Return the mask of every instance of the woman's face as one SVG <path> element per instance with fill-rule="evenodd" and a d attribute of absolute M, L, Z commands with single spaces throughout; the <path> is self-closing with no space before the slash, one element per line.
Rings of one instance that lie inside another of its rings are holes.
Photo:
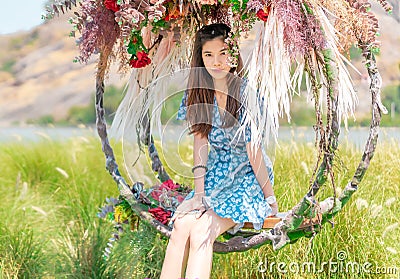
<path fill-rule="evenodd" d="M 211 76 L 216 80 L 226 79 L 227 76 L 231 68 L 228 64 L 228 51 L 227 46 L 221 38 L 218 38 L 205 42 L 202 48 L 202 58 L 206 69 Z"/>

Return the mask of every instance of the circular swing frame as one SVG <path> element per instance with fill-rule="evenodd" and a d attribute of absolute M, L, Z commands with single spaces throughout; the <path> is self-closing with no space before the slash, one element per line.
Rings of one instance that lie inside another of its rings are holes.
<path fill-rule="evenodd" d="M 324 73 L 327 78 L 326 90 L 327 94 L 327 121 L 325 129 L 319 109 L 317 93 L 319 85 L 317 80 L 311 80 L 313 88 L 317 122 L 314 127 L 318 141 L 319 154 L 314 173 L 314 178 L 308 191 L 303 197 L 282 219 L 274 218 L 273 227 L 269 232 L 263 230 L 259 233 L 242 230 L 234 237 L 225 242 L 215 241 L 214 246 L 214 252 L 221 253 L 245 251 L 268 243 L 272 244 L 274 250 L 278 250 L 302 237 L 311 237 L 318 233 L 323 225 L 330 220 L 341 210 L 358 188 L 368 168 L 376 148 L 381 117 L 381 113 L 387 113 L 386 108 L 382 105 L 380 95 L 381 79 L 373 52 L 363 43 L 359 41 L 370 80 L 370 92 L 372 100 L 372 115 L 369 133 L 360 162 L 351 180 L 347 184 L 339 196 L 330 197 L 319 203 L 314 198 L 323 184 L 330 178 L 334 183 L 332 169 L 335 153 L 338 147 L 339 129 L 340 125 L 337 110 L 338 101 L 337 72 L 336 62 L 329 48 L 317 53 L 317 59 L 324 62 Z M 96 96 L 95 100 L 96 114 L 96 125 L 106 162 L 106 168 L 116 183 L 121 197 L 127 201 L 135 213 L 144 221 L 148 223 L 166 237 L 170 237 L 172 229 L 158 221 L 138 204 L 146 200 L 141 193 L 144 183 L 136 182 L 130 187 L 119 171 L 113 151 L 109 141 L 103 106 L 104 99 L 105 73 L 111 52 L 111 49 L 104 49 L 100 53 L 97 69 L 96 80 Z M 146 133 L 141 140 L 147 147 L 152 163 L 152 170 L 165 180 L 169 178 L 162 164 L 149 129 L 145 129 Z M 310 56 L 305 55 L 306 70 L 312 77 L 314 71 Z M 149 126 L 149 119 L 145 117 L 142 124 L 144 128 Z"/>

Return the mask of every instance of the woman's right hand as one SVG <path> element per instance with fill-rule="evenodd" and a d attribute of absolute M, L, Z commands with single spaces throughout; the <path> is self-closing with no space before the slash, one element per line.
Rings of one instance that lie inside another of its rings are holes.
<path fill-rule="evenodd" d="M 196 216 L 197 218 L 201 216 L 205 209 L 205 207 L 202 201 L 203 196 L 204 198 L 204 193 L 196 193 L 191 199 L 185 200 L 178 206 L 173 216 L 170 221 L 171 223 L 175 221 L 178 218 L 180 218 L 189 213 L 193 211 L 197 211 Z"/>

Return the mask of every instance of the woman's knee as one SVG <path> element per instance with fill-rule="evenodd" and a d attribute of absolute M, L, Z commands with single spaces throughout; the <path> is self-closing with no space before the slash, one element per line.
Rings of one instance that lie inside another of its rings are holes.
<path fill-rule="evenodd" d="M 191 217 L 192 216 L 184 216 L 175 220 L 173 226 L 173 231 L 172 229 L 170 240 L 174 241 L 176 240 L 183 241 L 181 240 L 186 239 L 189 237 L 189 233 L 193 225 L 193 221 Z"/>
<path fill-rule="evenodd" d="M 198 249 L 205 245 L 212 245 L 217 237 L 213 222 L 213 219 L 208 216 L 203 216 L 203 217 L 198 219 L 193 226 L 190 232 L 190 247 L 196 249 Z"/>

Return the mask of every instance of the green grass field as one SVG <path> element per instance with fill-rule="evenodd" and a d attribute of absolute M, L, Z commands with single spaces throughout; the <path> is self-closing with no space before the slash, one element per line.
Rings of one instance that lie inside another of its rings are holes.
<path fill-rule="evenodd" d="M 46 140 L 28 145 L 16 143 L 4 144 L 0 147 L 1 158 L 0 163 L 0 278 L 158 278 L 167 240 L 141 222 L 138 232 L 127 232 L 114 248 L 111 257 L 105 262 L 101 256 L 113 229 L 111 224 L 95 216 L 107 197 L 118 195 L 116 185 L 104 168 L 104 157 L 98 140 L 78 137 L 63 143 Z M 327 224 L 312 240 L 305 238 L 276 252 L 268 245 L 244 253 L 215 254 L 211 278 L 400 278 L 400 199 L 400 146 L 398 142 L 380 143 L 368 171 L 358 190 L 340 214 L 333 219 L 334 227 Z M 288 211 L 306 192 L 316 157 L 314 146 L 305 144 L 285 143 L 277 151 L 275 162 L 275 190 L 281 211 Z M 359 162 L 361 152 L 342 143 L 334 166 L 338 192 L 348 182 Z M 327 185 L 320 193 L 320 199 L 332 194 L 331 186 Z M 121 149 L 116 149 L 118 160 L 122 165 Z M 371 273 L 363 272 L 362 267 L 369 268 Z M 398 274 L 375 274 L 371 272 L 394 273 Z"/>

